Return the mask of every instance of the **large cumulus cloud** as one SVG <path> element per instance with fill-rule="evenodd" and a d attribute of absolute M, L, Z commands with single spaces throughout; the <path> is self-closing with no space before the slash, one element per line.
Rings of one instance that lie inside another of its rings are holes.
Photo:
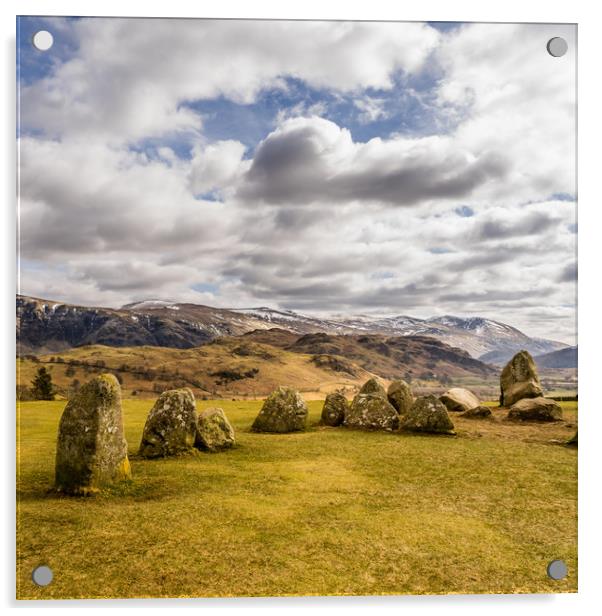
<path fill-rule="evenodd" d="M 471 24 L 443 35 L 423 24 L 126 20 L 83 20 L 59 23 L 73 41 L 73 54 L 61 60 L 42 78 L 29 80 L 21 90 L 20 197 L 21 291 L 38 296 L 90 304 L 117 305 L 152 296 L 224 306 L 264 305 L 322 313 L 480 314 L 524 328 L 527 333 L 570 340 L 574 334 L 575 246 L 575 111 L 574 30 L 571 26 Z M 389 117 L 388 101 L 376 92 L 391 89 L 399 72 L 417 74 L 437 65 L 430 99 L 435 117 L 454 118 L 455 130 L 410 137 L 399 129 L 362 142 L 342 120 L 322 117 L 327 106 L 318 101 L 278 111 L 271 129 L 250 149 L 235 137 L 212 141 L 203 132 L 203 116 L 194 111 L 193 101 L 215 99 L 246 105 L 268 88 L 287 89 L 287 79 L 300 80 L 313 88 L 354 97 L 366 123 Z M 570 54 L 556 60 L 545 53 L 545 41 L 553 35 L 566 36 Z"/>

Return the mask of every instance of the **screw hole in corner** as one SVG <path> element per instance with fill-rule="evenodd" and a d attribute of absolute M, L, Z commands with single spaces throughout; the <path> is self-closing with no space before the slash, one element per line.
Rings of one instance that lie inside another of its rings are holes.
<path fill-rule="evenodd" d="M 32 572 L 32 579 L 35 584 L 42 587 L 47 586 L 52 582 L 53 578 L 53 573 L 49 566 L 42 565 L 35 568 Z"/>
<path fill-rule="evenodd" d="M 556 559 L 551 561 L 548 565 L 547 570 L 547 574 L 551 579 L 559 581 L 567 577 L 568 573 L 568 569 L 566 563 L 560 559 Z"/>
<path fill-rule="evenodd" d="M 45 30 L 40 30 L 35 33 L 32 38 L 32 43 L 35 49 L 39 51 L 48 51 L 52 46 L 54 41 L 53 36 L 51 33 Z"/>
<path fill-rule="evenodd" d="M 547 43 L 546 47 L 549 54 L 554 57 L 561 57 L 565 55 L 568 50 L 568 45 L 565 39 L 561 37 L 552 37 Z"/>

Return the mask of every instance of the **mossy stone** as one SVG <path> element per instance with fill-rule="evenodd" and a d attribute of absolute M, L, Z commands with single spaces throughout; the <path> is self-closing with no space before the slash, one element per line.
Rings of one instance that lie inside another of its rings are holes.
<path fill-rule="evenodd" d="M 306 403 L 296 390 L 286 387 L 280 387 L 268 396 L 254 422 L 251 429 L 256 432 L 279 433 L 285 433 L 305 430 L 307 421 L 308 411 Z"/>
<path fill-rule="evenodd" d="M 339 392 L 333 392 L 326 396 L 321 415 L 321 422 L 323 425 L 335 427 L 340 425 L 344 422 L 345 415 L 349 408 L 349 404 L 345 396 Z"/>
<path fill-rule="evenodd" d="M 80 390 L 67 404 L 60 419 L 57 442 L 55 477 L 55 485 L 58 490 L 67 494 L 86 495 L 100 491 L 105 486 L 131 478 L 131 470 L 127 452 L 127 443 L 124 436 L 120 386 L 115 376 L 111 374 L 101 374 L 83 386 Z"/>
<path fill-rule="evenodd" d="M 194 396 L 191 390 L 187 388 L 164 391 L 157 400 L 148 415 L 144 428 L 139 453 L 142 457 L 153 458 L 177 455 L 192 449 L 195 443 L 197 431 L 197 415 Z"/>
<path fill-rule="evenodd" d="M 401 429 L 407 431 L 432 433 L 453 434 L 454 426 L 448 414 L 447 408 L 436 396 L 432 395 L 417 398 L 407 415 L 402 422 Z"/>
<path fill-rule="evenodd" d="M 233 429 L 224 412 L 221 408 L 209 408 L 199 414 L 197 421 L 197 430 L 195 444 L 197 448 L 210 452 L 216 452 L 231 448 L 236 444 L 235 434 Z"/>

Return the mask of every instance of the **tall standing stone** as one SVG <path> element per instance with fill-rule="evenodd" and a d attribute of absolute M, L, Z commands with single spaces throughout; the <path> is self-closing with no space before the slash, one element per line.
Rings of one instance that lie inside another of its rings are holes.
<path fill-rule="evenodd" d="M 543 391 L 540 383 L 536 365 L 532 357 L 528 351 L 522 350 L 511 359 L 504 368 L 501 374 L 500 383 L 501 394 L 500 401 L 501 406 L 511 406 L 516 402 L 524 398 L 535 398 L 543 395 Z"/>
<path fill-rule="evenodd" d="M 189 387 L 163 392 L 156 401 L 147 418 L 144 429 L 139 451 L 139 455 L 148 458 L 154 458 L 175 455 L 188 451 L 194 447 L 197 430 L 197 415 L 194 396 Z"/>
<path fill-rule="evenodd" d="M 56 489 L 65 493 L 86 495 L 97 492 L 104 486 L 131 478 L 131 473 L 123 427 L 120 384 L 113 374 L 102 374 L 85 384 L 67 404 L 60 419 L 57 443 L 55 478 Z"/>

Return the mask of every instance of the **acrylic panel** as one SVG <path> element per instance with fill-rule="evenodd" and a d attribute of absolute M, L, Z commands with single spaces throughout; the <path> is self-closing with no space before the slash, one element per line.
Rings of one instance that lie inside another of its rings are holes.
<path fill-rule="evenodd" d="M 524 24 L 28 17 L 17 18 L 18 141 L 17 440 L 17 598 L 25 599 L 577 592 L 576 88 L 576 24 Z"/>

